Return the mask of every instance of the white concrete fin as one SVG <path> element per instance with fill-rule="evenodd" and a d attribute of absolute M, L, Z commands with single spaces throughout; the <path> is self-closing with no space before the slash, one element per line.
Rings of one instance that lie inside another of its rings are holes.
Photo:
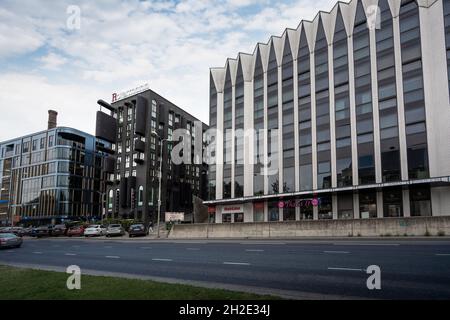
<path fill-rule="evenodd" d="M 400 8 L 401 4 L 401 0 L 388 0 L 391 10 L 392 15 L 394 18 L 399 16 Z"/>
<path fill-rule="evenodd" d="M 259 45 L 259 49 L 261 58 L 262 66 L 264 72 L 267 72 L 268 66 L 269 57 L 270 53 L 270 47 L 268 44 L 264 44 L 260 43 Z"/>
<path fill-rule="evenodd" d="M 330 17 L 330 34 L 329 43 L 333 43 L 334 39 L 335 28 L 336 26 L 336 21 L 339 8 L 339 4 L 337 3 L 333 8 L 329 15 Z"/>
<path fill-rule="evenodd" d="M 296 60 L 298 56 L 299 45 L 301 30 L 301 24 L 296 30 L 292 29 L 288 29 L 287 32 L 287 37 L 290 43 L 290 46 L 292 54 L 293 60 Z"/>
<path fill-rule="evenodd" d="M 331 33 L 332 25 L 332 16 L 330 13 L 324 12 L 320 12 L 320 15 L 322 19 L 322 22 L 326 38 L 328 44 L 329 46 L 332 42 L 332 31 Z"/>
<path fill-rule="evenodd" d="M 229 58 L 227 61 L 227 69 L 228 67 L 230 71 L 231 83 L 232 81 L 232 86 L 235 86 L 236 82 L 237 68 L 237 59 L 233 59 Z"/>
<path fill-rule="evenodd" d="M 315 38 L 314 34 L 314 25 L 312 22 L 306 21 L 303 24 L 310 52 L 313 52 L 314 48 L 314 42 Z"/>
<path fill-rule="evenodd" d="M 274 36 L 271 38 L 270 45 L 273 46 L 277 62 L 278 67 L 279 66 L 282 64 L 283 50 L 284 43 L 283 38 Z"/>
<path fill-rule="evenodd" d="M 226 70 L 223 66 L 223 68 L 214 68 L 210 69 L 211 75 L 214 82 L 215 87 L 217 92 L 223 92 L 224 88 Z"/>
<path fill-rule="evenodd" d="M 356 13 L 357 6 L 358 0 L 354 0 L 349 3 L 339 3 L 345 26 L 347 34 L 349 35 L 353 34 L 354 24 Z M 399 0 L 394 0 L 397 1 Z"/>
<path fill-rule="evenodd" d="M 241 64 L 242 71 L 244 79 L 244 81 L 251 81 L 253 80 L 254 70 L 254 64 L 256 60 L 255 60 L 254 56 L 256 56 L 256 51 L 254 55 L 240 53 L 238 59 Z"/>

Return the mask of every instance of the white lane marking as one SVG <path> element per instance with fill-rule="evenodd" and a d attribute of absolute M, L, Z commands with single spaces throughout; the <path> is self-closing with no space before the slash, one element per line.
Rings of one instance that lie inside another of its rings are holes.
<path fill-rule="evenodd" d="M 197 248 L 188 248 L 185 250 L 194 251 L 198 251 L 201 249 Z"/>
<path fill-rule="evenodd" d="M 153 249 L 151 247 L 140 247 L 140 249 L 146 250 Z"/>
<path fill-rule="evenodd" d="M 324 253 L 337 254 L 348 254 L 351 252 L 345 251 L 324 251 Z"/>
<path fill-rule="evenodd" d="M 437 256 L 450 256 L 450 254 L 434 254 Z"/>
<path fill-rule="evenodd" d="M 118 256 L 105 256 L 105 258 L 112 259 L 120 259 L 120 257 Z"/>
<path fill-rule="evenodd" d="M 14 253 L 16 251 L 12 250 L 8 250 L 7 253 Z"/>
<path fill-rule="evenodd" d="M 106 246 L 103 248 L 110 249 L 113 247 L 111 246 Z"/>
<path fill-rule="evenodd" d="M 402 244 L 396 243 L 333 243 L 333 245 L 340 246 L 338 245 L 349 246 L 399 246 Z"/>
<path fill-rule="evenodd" d="M 42 254 L 42 252 L 33 252 L 33 254 Z"/>
<path fill-rule="evenodd" d="M 158 258 L 154 258 L 156 259 L 152 259 L 152 261 L 157 261 L 170 262 L 174 260 L 170 259 L 166 259 Z"/>
<path fill-rule="evenodd" d="M 66 253 L 65 256 L 75 256 L 78 254 L 70 253 Z"/>
<path fill-rule="evenodd" d="M 349 268 L 345 268 L 333 267 L 329 267 L 328 270 L 346 271 L 360 271 L 360 272 L 364 271 L 363 269 Z"/>
<path fill-rule="evenodd" d="M 243 242 L 239 244 L 243 245 L 286 245 L 286 243 L 280 242 Z"/>
<path fill-rule="evenodd" d="M 247 263 L 233 262 L 225 262 L 222 264 L 229 265 L 236 265 L 249 266 L 250 264 L 251 263 Z"/>
<path fill-rule="evenodd" d="M 249 252 L 264 252 L 264 250 L 260 249 L 247 249 L 244 251 Z"/>

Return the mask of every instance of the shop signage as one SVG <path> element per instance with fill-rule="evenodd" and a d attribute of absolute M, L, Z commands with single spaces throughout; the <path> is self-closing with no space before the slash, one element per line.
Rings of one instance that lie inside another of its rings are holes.
<path fill-rule="evenodd" d="M 216 211 L 216 207 L 214 206 L 209 206 L 208 209 L 208 213 L 215 213 Z"/>
<path fill-rule="evenodd" d="M 319 206 L 321 202 L 321 198 L 314 198 L 310 199 L 296 199 L 281 201 L 279 201 L 278 206 L 280 208 L 284 208 L 311 207 L 315 207 Z"/>
<path fill-rule="evenodd" d="M 222 209 L 222 214 L 231 213 L 240 213 L 244 212 L 243 207 L 243 205 L 231 205 L 229 206 L 223 206 Z"/>

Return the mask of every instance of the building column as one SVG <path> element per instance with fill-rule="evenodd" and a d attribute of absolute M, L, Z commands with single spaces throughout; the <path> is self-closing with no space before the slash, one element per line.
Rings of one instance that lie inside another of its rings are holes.
<path fill-rule="evenodd" d="M 332 196 L 332 210 L 333 220 L 337 220 L 338 218 L 338 195 L 335 193 L 333 193 Z"/>
<path fill-rule="evenodd" d="M 263 151 L 264 157 L 264 194 L 268 194 L 269 187 L 268 184 L 268 97 L 267 86 L 268 84 L 267 73 L 268 72 L 264 71 L 263 80 L 263 88 L 264 92 L 263 96 L 264 108 L 264 134 L 263 141 L 264 147 Z"/>
<path fill-rule="evenodd" d="M 401 180 L 408 180 L 408 172 L 407 151 L 406 136 L 405 115 L 404 108 L 403 85 L 402 60 L 401 55 L 400 27 L 399 21 L 399 16 L 393 18 L 393 34 L 394 42 L 395 60 L 396 82 L 398 112 L 399 139 L 400 151 L 401 173 Z"/>
<path fill-rule="evenodd" d="M 311 73 L 310 71 L 311 91 L 311 126 L 312 148 L 312 172 L 313 190 L 317 190 L 318 186 L 318 179 L 317 174 L 318 170 L 317 165 L 317 141 L 316 118 L 316 104 L 315 81 L 315 72 L 314 74 L 315 66 L 315 57 L 313 51 L 310 54 L 310 67 Z"/>
<path fill-rule="evenodd" d="M 374 155 L 375 173 L 376 183 L 382 183 L 381 153 L 380 134 L 379 107 L 378 82 L 377 60 L 376 33 L 376 29 L 372 27 L 369 28 L 370 46 L 371 75 L 372 91 L 372 105 L 373 127 L 374 149 Z"/>
<path fill-rule="evenodd" d="M 318 206 L 313 206 L 313 220 L 319 220 L 318 215 Z"/>
<path fill-rule="evenodd" d="M 358 185 L 359 176 L 358 175 L 358 162 L 357 143 L 356 112 L 355 87 L 354 65 L 353 48 L 353 38 L 351 34 L 348 38 L 348 49 L 349 71 L 349 89 L 350 111 L 351 140 L 352 150 L 352 175 L 353 185 Z"/>
<path fill-rule="evenodd" d="M 223 153 L 224 139 L 224 109 L 223 111 L 224 105 L 224 96 L 223 91 L 219 92 L 218 90 L 217 95 L 217 134 L 215 138 L 216 140 L 216 153 L 215 151 L 216 157 L 216 199 L 223 199 L 223 183 L 224 157 Z"/>
<path fill-rule="evenodd" d="M 300 220 L 300 207 L 296 207 L 295 210 L 295 220 L 298 221 Z"/>
<path fill-rule="evenodd" d="M 376 201 L 377 205 L 377 216 L 378 218 L 382 218 L 384 217 L 383 210 L 383 195 L 382 191 L 377 191 L 377 197 Z"/>
<path fill-rule="evenodd" d="M 332 42 L 328 47 L 328 55 L 329 77 L 329 100 L 330 104 L 329 108 L 330 130 L 330 139 L 331 167 L 332 187 L 335 188 L 337 187 L 337 168 L 336 161 L 337 163 L 336 148 L 336 139 L 335 104 L 335 98 L 334 75 L 334 70 L 333 47 Z M 333 207 L 333 214 L 335 211 Z M 337 210 L 336 212 L 336 219 L 337 217 Z"/>
<path fill-rule="evenodd" d="M 354 193 L 353 191 L 353 207 L 354 219 L 360 219 L 359 199 L 359 193 L 355 191 Z"/>
<path fill-rule="evenodd" d="M 283 91 L 282 90 L 282 67 L 280 64 L 278 67 L 278 157 L 279 169 L 278 173 L 279 179 L 278 189 L 279 193 L 284 193 L 284 180 L 283 173 L 284 169 L 283 148 L 283 116 L 282 105 L 283 107 L 282 95 Z M 280 214 L 280 219 L 283 219 Z"/>
<path fill-rule="evenodd" d="M 402 191 L 403 209 L 403 216 L 405 217 L 409 217 L 411 216 L 410 211 L 410 196 L 409 189 L 403 189 Z"/>

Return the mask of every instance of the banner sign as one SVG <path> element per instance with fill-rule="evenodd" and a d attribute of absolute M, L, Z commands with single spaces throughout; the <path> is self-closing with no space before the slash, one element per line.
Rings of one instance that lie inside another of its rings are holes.
<path fill-rule="evenodd" d="M 184 213 L 182 212 L 166 212 L 165 215 L 165 221 L 168 222 L 172 221 L 173 222 L 180 221 L 184 221 Z"/>

